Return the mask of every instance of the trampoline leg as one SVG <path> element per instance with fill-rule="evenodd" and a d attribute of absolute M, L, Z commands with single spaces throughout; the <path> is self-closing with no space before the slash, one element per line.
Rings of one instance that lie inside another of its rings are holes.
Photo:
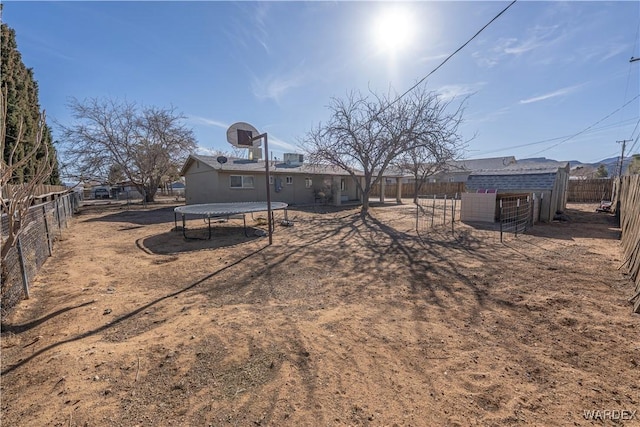
<path fill-rule="evenodd" d="M 243 215 L 244 229 L 244 233 L 246 237 L 250 237 L 251 236 L 247 233 L 246 218 L 246 214 L 241 214 Z"/>
<path fill-rule="evenodd" d="M 275 230 L 274 212 L 272 210 L 271 213 L 271 227 L 270 231 L 272 234 Z"/>
<path fill-rule="evenodd" d="M 182 214 L 182 225 L 183 237 L 186 239 L 188 239 L 186 235 L 186 227 L 185 214 Z"/>
<path fill-rule="evenodd" d="M 211 240 L 212 235 L 211 230 L 211 219 L 212 218 L 208 217 L 208 240 Z"/>
<path fill-rule="evenodd" d="M 174 231 L 177 231 L 177 215 L 175 211 L 174 214 Z"/>

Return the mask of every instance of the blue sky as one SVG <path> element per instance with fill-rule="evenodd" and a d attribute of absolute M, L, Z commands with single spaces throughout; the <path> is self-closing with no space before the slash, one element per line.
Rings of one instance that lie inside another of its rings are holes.
<path fill-rule="evenodd" d="M 33 68 L 40 90 L 40 100 L 57 139 L 56 121 L 68 125 L 71 116 L 66 105 L 69 98 L 109 97 L 162 107 L 176 106 L 195 132 L 201 152 L 231 149 L 226 140 L 226 127 L 242 120 L 269 134 L 270 148 L 275 156 L 297 151 L 296 146 L 310 128 L 327 119 L 330 97 L 343 97 L 351 89 L 404 92 L 438 65 L 506 6 L 508 2 L 420 2 L 398 3 L 374 2 L 30 2 L 4 1 L 3 21 L 16 30 L 18 46 L 26 66 Z M 640 61 L 629 63 L 630 57 L 639 57 L 640 2 L 536 2 L 520 0 L 427 80 L 426 87 L 448 98 L 469 96 L 461 135 L 470 140 L 464 157 L 473 158 L 513 155 L 517 158 L 536 157 L 593 162 L 620 154 L 619 140 L 636 139 L 640 133 Z M 627 148 L 640 153 L 640 142 L 627 144 Z"/>

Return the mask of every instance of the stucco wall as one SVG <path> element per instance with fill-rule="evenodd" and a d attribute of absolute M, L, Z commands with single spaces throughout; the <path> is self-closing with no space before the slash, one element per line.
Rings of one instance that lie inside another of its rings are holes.
<path fill-rule="evenodd" d="M 266 177 L 264 173 L 233 171 L 222 171 L 216 170 L 200 162 L 194 162 L 185 173 L 186 190 L 185 194 L 186 204 L 266 201 Z M 270 188 L 272 201 L 284 202 L 292 205 L 311 204 L 315 202 L 315 191 L 323 188 L 325 181 L 331 184 L 333 176 L 295 174 L 285 171 L 277 171 L 271 173 L 273 180 Z M 253 188 L 231 188 L 231 175 L 253 176 Z M 357 193 L 356 184 L 350 176 L 336 178 L 345 180 L 346 189 L 341 193 L 347 196 L 349 200 L 357 200 Z M 310 178 L 312 182 L 310 188 L 306 187 L 306 178 Z M 288 184 L 287 177 L 291 177 L 292 182 Z"/>
<path fill-rule="evenodd" d="M 309 204 L 314 202 L 314 183 L 322 178 L 311 175 L 299 175 L 289 174 L 285 173 L 273 173 L 273 183 L 271 187 L 271 196 L 273 200 L 282 201 L 291 204 Z M 312 180 L 311 187 L 306 188 L 305 182 L 305 178 L 309 178 Z M 287 184 L 287 177 L 292 177 L 292 183 Z"/>
<path fill-rule="evenodd" d="M 212 203 L 212 195 L 218 185 L 218 179 L 217 174 L 210 166 L 198 161 L 194 161 L 185 173 L 185 200 L 186 204 Z"/>

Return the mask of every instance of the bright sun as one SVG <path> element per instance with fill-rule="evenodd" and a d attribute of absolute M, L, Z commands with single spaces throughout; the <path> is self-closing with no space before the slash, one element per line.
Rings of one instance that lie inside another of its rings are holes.
<path fill-rule="evenodd" d="M 410 13 L 406 10 L 398 8 L 381 11 L 379 15 L 373 24 L 373 36 L 377 47 L 382 51 L 394 53 L 407 47 L 412 42 L 413 34 L 413 25 Z"/>

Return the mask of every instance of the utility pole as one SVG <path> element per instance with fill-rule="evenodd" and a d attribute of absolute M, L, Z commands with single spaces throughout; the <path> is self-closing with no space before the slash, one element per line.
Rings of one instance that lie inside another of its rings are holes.
<path fill-rule="evenodd" d="M 623 170 L 623 166 L 624 156 L 626 145 L 627 142 L 631 142 L 633 140 L 628 140 L 624 139 L 626 140 L 617 141 L 615 142 L 623 144 L 622 145 L 622 151 L 621 153 L 619 165 L 618 172 L 617 176 L 622 176 Z"/>

